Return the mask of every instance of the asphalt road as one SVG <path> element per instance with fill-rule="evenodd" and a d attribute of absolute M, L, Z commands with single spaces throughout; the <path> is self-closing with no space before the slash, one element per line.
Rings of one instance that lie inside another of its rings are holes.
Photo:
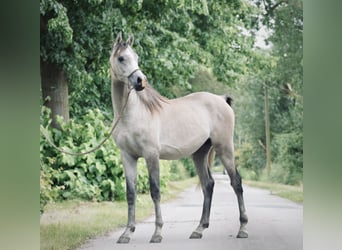
<path fill-rule="evenodd" d="M 223 249 L 232 249 L 239 250 L 243 249 L 264 250 L 299 250 L 303 248 L 303 219 L 302 215 L 303 211 L 303 206 L 273 195 L 268 191 L 250 187 L 244 185 L 244 192 L 245 204 L 249 221 L 248 226 L 249 238 L 245 239 L 238 239 L 235 237 L 239 229 L 238 210 L 237 199 L 229 183 L 228 175 L 214 175 L 215 183 L 211 214 L 211 218 L 209 228 L 204 231 L 202 239 L 189 239 L 190 234 L 198 225 L 202 210 L 202 202 L 203 200 L 202 191 L 193 187 L 184 191 L 176 200 L 163 204 L 161 208 L 164 222 L 162 243 L 157 243 L 151 244 L 149 241 L 154 231 L 154 215 L 142 222 L 136 225 L 136 230 L 128 244 L 117 244 L 116 242 L 123 231 L 123 228 L 107 234 L 107 235 L 90 240 L 78 250 L 85 250 L 94 249 L 98 250 L 121 249 L 141 249 L 145 250 L 152 249 L 174 250 L 187 249 L 205 250 L 212 249 L 218 250 Z"/>

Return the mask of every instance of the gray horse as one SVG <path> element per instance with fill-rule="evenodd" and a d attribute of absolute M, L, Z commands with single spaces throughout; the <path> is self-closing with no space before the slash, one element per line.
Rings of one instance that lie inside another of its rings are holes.
<path fill-rule="evenodd" d="M 200 181 L 204 196 L 202 215 L 199 225 L 192 233 L 190 238 L 201 238 L 203 230 L 208 228 L 214 183 L 209 167 L 209 162 L 215 151 L 229 175 L 232 186 L 237 196 L 240 215 L 240 227 L 237 237 L 242 238 L 248 238 L 246 227 L 248 221 L 244 204 L 241 178 L 234 164 L 234 149 L 233 142 L 234 120 L 234 113 L 230 105 L 230 98 L 203 92 L 195 93 L 179 98 L 170 100 L 162 96 L 151 87 L 138 65 L 138 56 L 132 48 L 134 38 L 131 34 L 126 42 L 122 41 L 121 33 L 119 33 L 114 44 L 110 59 L 112 82 L 112 99 L 115 118 L 120 119 L 113 133 L 113 137 L 120 150 L 126 178 L 126 194 L 128 205 L 128 221 L 126 229 L 117 241 L 119 243 L 128 243 L 135 228 L 135 212 L 137 169 L 137 159 L 143 157 L 146 162 L 149 175 L 150 191 L 155 209 L 155 231 L 150 242 L 162 242 L 161 232 L 163 224 L 160 206 L 160 180 L 159 159 L 172 160 L 192 156 Z"/>

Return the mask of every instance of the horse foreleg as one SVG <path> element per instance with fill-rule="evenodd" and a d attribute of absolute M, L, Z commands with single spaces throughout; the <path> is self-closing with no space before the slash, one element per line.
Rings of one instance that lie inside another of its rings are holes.
<path fill-rule="evenodd" d="M 123 152 L 122 153 L 122 161 L 124 166 L 126 181 L 126 195 L 128 206 L 128 222 L 125 230 L 118 240 L 117 243 L 129 243 L 131 234 L 135 231 L 135 212 L 136 190 L 137 167 L 137 159 Z"/>
<path fill-rule="evenodd" d="M 147 157 L 146 161 L 148 168 L 149 175 L 150 191 L 151 196 L 154 203 L 155 213 L 155 231 L 150 241 L 152 243 L 160 243 L 162 240 L 161 231 L 163 226 L 163 222 L 161 213 L 160 202 L 160 175 L 159 164 L 159 160 L 158 158 L 148 159 Z"/>

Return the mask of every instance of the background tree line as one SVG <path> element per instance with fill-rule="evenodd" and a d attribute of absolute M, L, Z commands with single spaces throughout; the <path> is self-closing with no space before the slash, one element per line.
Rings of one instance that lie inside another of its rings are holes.
<path fill-rule="evenodd" d="M 231 94 L 235 100 L 233 106 L 236 113 L 236 158 L 241 172 L 247 178 L 259 179 L 265 178 L 284 183 L 297 184 L 302 182 L 303 152 L 303 124 L 302 37 L 303 23 L 302 0 L 277 1 L 265 0 L 261 1 L 233 0 L 217 1 L 153 0 L 125 1 L 90 0 L 86 1 L 40 0 L 40 30 L 41 34 L 40 51 L 42 90 L 42 100 L 41 124 L 45 127 L 52 121 L 50 135 L 57 145 L 74 149 L 84 149 L 92 147 L 102 138 L 113 117 L 110 93 L 109 54 L 116 34 L 121 31 L 125 34 L 134 33 L 135 39 L 134 47 L 140 58 L 140 65 L 152 85 L 163 95 L 172 98 L 196 91 L 208 91 L 220 94 L 225 93 Z M 71 197 L 80 197 L 88 199 L 120 199 L 124 190 L 122 169 L 117 147 L 110 141 L 102 149 L 88 156 L 74 157 L 59 154 L 41 138 L 41 193 L 43 203 L 50 199 L 63 199 Z M 272 44 L 271 49 L 260 49 L 255 46 L 256 33 L 263 25 L 271 31 L 267 41 Z M 270 123 L 270 145 L 266 144 L 265 110 L 265 89 L 267 85 Z M 272 165 L 269 174 L 265 176 L 266 156 L 265 149 L 269 146 Z M 192 173 L 187 160 L 182 163 Z M 179 171 L 170 164 L 168 168 L 174 172 Z"/>

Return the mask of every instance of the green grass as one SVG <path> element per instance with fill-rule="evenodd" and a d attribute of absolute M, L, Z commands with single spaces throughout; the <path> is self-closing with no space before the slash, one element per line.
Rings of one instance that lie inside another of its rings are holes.
<path fill-rule="evenodd" d="M 127 216 L 127 207 L 126 202 L 103 202 L 99 203 L 95 202 L 73 201 L 68 201 L 60 203 L 50 204 L 46 207 L 46 211 L 41 218 L 40 229 L 40 249 L 74 249 L 81 244 L 87 239 L 93 236 L 104 233 L 113 228 L 125 225 L 125 219 Z M 147 201 L 147 199 L 139 199 L 137 202 L 137 218 L 141 218 L 148 215 L 152 207 Z"/>
<path fill-rule="evenodd" d="M 243 172 L 244 169 L 239 169 L 239 171 L 242 177 L 242 183 L 250 186 L 264 189 L 269 190 L 271 194 L 279 196 L 290 200 L 299 203 L 303 203 L 304 198 L 303 193 L 303 186 L 301 185 L 296 186 L 292 185 L 287 185 L 278 183 L 270 182 L 267 181 L 266 172 L 265 174 L 264 172 L 259 181 L 251 180 L 248 178 L 251 176 L 251 172 L 247 171 Z M 223 171 L 223 167 L 224 166 L 220 165 L 213 168 L 213 172 L 222 173 Z"/>
<path fill-rule="evenodd" d="M 126 225 L 127 221 L 127 205 L 126 201 L 118 202 L 92 202 L 74 200 L 49 204 L 45 207 L 45 211 L 40 220 L 40 250 L 64 250 L 75 249 L 82 244 L 88 239 L 95 236 L 102 235 L 116 228 Z M 180 181 L 170 182 L 167 191 L 162 194 L 162 202 L 175 198 L 178 194 L 186 188 L 191 186 L 197 183 L 197 177 Z M 153 209 L 153 204 L 149 194 L 137 195 L 136 210 L 136 220 L 140 221 L 152 213 Z"/>
<path fill-rule="evenodd" d="M 304 198 L 303 195 L 303 187 L 301 186 L 294 186 L 275 183 L 247 180 L 243 180 L 243 183 L 248 185 L 251 186 L 265 189 L 270 190 L 271 194 L 279 196 L 290 200 L 299 203 L 303 203 Z"/>

